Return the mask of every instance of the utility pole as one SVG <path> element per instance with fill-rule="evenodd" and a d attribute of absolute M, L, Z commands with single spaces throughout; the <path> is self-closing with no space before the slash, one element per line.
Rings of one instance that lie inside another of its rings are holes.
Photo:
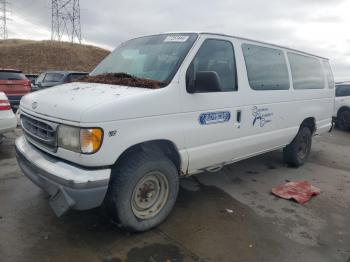
<path fill-rule="evenodd" d="M 7 11 L 8 13 L 7 7 L 8 3 L 7 0 L 0 0 L 0 39 L 2 39 L 4 40 L 8 38 L 7 23 L 8 18 L 7 15 Z"/>
<path fill-rule="evenodd" d="M 81 33 L 80 12 L 80 5 L 79 0 L 52 0 L 52 11 L 51 9 L 52 14 L 51 35 L 51 40 L 63 41 L 61 40 L 65 35 L 72 43 L 77 42 L 81 43 L 82 37 Z"/>

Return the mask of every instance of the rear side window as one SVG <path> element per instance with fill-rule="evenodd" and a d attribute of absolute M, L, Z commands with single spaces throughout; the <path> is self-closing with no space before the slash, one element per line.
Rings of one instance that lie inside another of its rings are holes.
<path fill-rule="evenodd" d="M 289 90 L 289 78 L 286 60 L 282 50 L 281 50 L 254 45 L 248 44 L 243 44 L 242 46 L 244 58 L 245 60 L 250 87 L 255 90 Z"/>
<path fill-rule="evenodd" d="M 331 89 L 335 88 L 334 87 L 334 79 L 330 64 L 329 65 L 329 61 L 325 60 L 321 61 L 323 62 L 323 66 L 326 74 L 328 86 Z"/>
<path fill-rule="evenodd" d="M 236 68 L 235 59 L 233 46 L 231 42 L 223 40 L 209 39 L 204 41 L 204 42 L 198 51 L 192 63 L 194 71 L 194 73 L 212 71 L 216 72 L 220 80 L 221 90 L 222 92 L 231 91 L 237 91 Z"/>
<path fill-rule="evenodd" d="M 44 82 L 59 82 L 63 79 L 64 75 L 59 73 L 47 73 L 44 79 Z"/>
<path fill-rule="evenodd" d="M 336 96 L 339 97 L 350 96 L 350 85 L 340 85 L 336 87 Z"/>
<path fill-rule="evenodd" d="M 27 79 L 24 74 L 15 72 L 0 72 L 0 80 L 25 80 Z"/>
<path fill-rule="evenodd" d="M 315 58 L 297 54 L 288 52 L 288 58 L 290 63 L 292 76 L 293 84 L 294 89 L 322 89 L 325 87 L 324 82 L 324 76 L 320 61 Z"/>

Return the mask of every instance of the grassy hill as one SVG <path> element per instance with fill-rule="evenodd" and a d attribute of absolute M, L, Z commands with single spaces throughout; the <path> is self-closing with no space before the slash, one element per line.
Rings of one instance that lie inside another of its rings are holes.
<path fill-rule="evenodd" d="M 101 48 L 89 45 L 72 44 L 67 42 L 47 41 L 36 41 L 28 40 L 11 39 L 7 40 L 0 40 L 0 68 L 10 68 L 19 69 L 26 73 L 39 73 L 48 70 L 62 70 L 91 71 L 105 56 L 109 54 L 109 51 Z"/>

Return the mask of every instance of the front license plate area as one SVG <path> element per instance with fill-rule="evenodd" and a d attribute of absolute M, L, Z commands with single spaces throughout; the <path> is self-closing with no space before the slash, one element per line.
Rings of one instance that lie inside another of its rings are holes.
<path fill-rule="evenodd" d="M 52 197 L 51 197 L 49 202 L 56 215 L 59 217 L 66 213 L 75 203 L 73 199 L 63 190 L 65 189 L 61 189 Z"/>

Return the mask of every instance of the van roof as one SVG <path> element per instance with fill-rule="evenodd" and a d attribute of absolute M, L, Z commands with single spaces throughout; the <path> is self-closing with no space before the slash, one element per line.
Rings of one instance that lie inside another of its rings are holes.
<path fill-rule="evenodd" d="M 283 48 L 288 50 L 297 52 L 316 57 L 327 60 L 329 60 L 330 59 L 320 56 L 314 54 L 299 50 L 283 46 L 275 44 L 273 44 L 257 40 L 255 40 L 238 36 L 231 35 L 220 33 L 211 32 L 199 31 L 171 31 L 173 32 L 168 32 L 162 33 L 160 34 L 165 34 L 192 33 L 205 35 L 209 35 L 222 36 L 234 38 L 242 40 L 250 41 L 262 44 L 264 44 L 280 48 Z"/>

